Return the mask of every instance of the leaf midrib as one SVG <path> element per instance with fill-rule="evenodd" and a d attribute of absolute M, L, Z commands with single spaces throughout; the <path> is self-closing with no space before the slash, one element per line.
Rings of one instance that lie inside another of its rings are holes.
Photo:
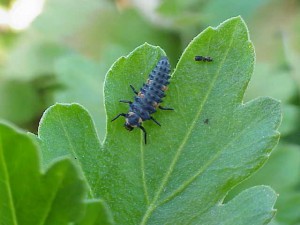
<path fill-rule="evenodd" d="M 11 187 L 10 181 L 10 177 L 8 172 L 6 163 L 4 159 L 4 155 L 2 138 L 0 135 L 0 148 L 2 163 L 4 170 L 4 176 L 7 178 L 5 182 L 5 179 L 4 182 L 8 192 L 9 205 L 10 205 L 12 211 L 11 212 L 13 221 L 12 221 L 14 225 L 18 225 L 17 217 L 16 214 L 16 210 L 14 206 L 13 196 L 11 190 L 10 185 Z"/>
<path fill-rule="evenodd" d="M 211 84 L 197 113 L 191 125 L 176 153 L 172 162 L 171 163 L 170 167 L 162 181 L 161 185 L 158 189 L 158 190 L 151 203 L 145 213 L 140 224 L 145 225 L 150 217 L 151 213 L 158 207 L 157 202 L 160 196 L 172 173 L 184 147 L 186 144 L 201 114 L 203 108 L 214 85 L 216 81 L 219 76 L 222 65 L 223 66 L 224 62 L 228 55 L 229 51 L 232 47 L 233 42 L 233 38 L 235 35 L 237 24 L 238 23 L 236 23 L 231 37 L 229 46 L 222 61 L 219 65 L 218 69 Z M 210 36 L 209 42 L 209 46 L 210 46 L 211 38 Z M 213 157 L 213 161 L 215 158 L 217 157 Z M 188 186 L 191 183 L 187 183 Z"/>

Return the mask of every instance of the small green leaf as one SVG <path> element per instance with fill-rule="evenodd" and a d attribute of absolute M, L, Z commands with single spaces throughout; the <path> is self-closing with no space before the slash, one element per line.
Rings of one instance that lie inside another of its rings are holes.
<path fill-rule="evenodd" d="M 124 120 L 120 119 L 111 124 L 110 120 L 120 112 L 128 112 L 128 106 L 117 102 L 121 99 L 132 100 L 133 96 L 129 83 L 139 89 L 161 56 L 166 54 L 160 48 L 145 44 L 139 47 L 128 56 L 120 58 L 108 72 L 105 83 L 105 104 L 107 115 L 107 135 L 101 148 L 91 119 L 87 112 L 78 105 L 55 105 L 45 113 L 40 125 L 39 136 L 44 154 L 47 162 L 64 155 L 71 155 L 80 167 L 91 188 L 91 195 L 103 198 L 112 210 L 114 218 L 117 224 L 218 224 L 222 221 L 228 221 L 228 224 L 264 224 L 270 221 L 274 213 L 273 207 L 276 196 L 272 189 L 262 186 L 247 190 L 225 205 L 221 204 L 228 191 L 255 172 L 267 160 L 272 149 L 277 143 L 279 136 L 277 130 L 281 117 L 279 101 L 269 98 L 261 98 L 242 104 L 242 98 L 253 71 L 254 59 L 254 48 L 249 40 L 247 28 L 241 18 L 237 17 L 225 22 L 215 29 L 208 28 L 193 40 L 184 52 L 177 65 L 172 77 L 167 96 L 164 100 L 164 106 L 173 107 L 174 111 L 159 111 L 153 115 L 163 125 L 160 127 L 148 121 L 143 123 L 148 133 L 148 144 L 144 145 L 142 132 L 138 130 L 128 133 L 123 127 Z M 211 56 L 214 62 L 194 62 L 194 55 Z M 256 208 L 256 202 L 261 202 Z M 204 223 L 202 218 L 208 218 Z"/>
<path fill-rule="evenodd" d="M 58 224 L 62 225 L 78 221 L 84 216 L 85 206 L 83 199 L 86 194 L 86 186 L 80 178 L 76 169 L 69 159 L 61 159 L 50 166 L 45 172 L 41 173 L 39 166 L 39 159 L 36 146 L 26 134 L 19 132 L 4 124 L 0 124 L 0 200 L 0 224 L 7 225 L 28 224 L 32 225 L 39 224 L 50 224 L 48 225 Z M 88 206 L 86 215 L 95 215 L 95 210 L 105 215 L 104 204 L 101 209 L 100 202 L 95 202 L 96 205 Z M 79 223 L 82 224 L 100 224 L 98 223 Z"/>

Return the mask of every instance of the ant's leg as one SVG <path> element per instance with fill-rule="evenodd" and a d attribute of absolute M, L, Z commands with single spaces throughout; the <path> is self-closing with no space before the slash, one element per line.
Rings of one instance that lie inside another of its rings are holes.
<path fill-rule="evenodd" d="M 144 141 L 146 145 L 147 143 L 147 133 L 144 127 L 140 125 L 141 126 L 137 126 L 143 131 L 144 135 Z"/>
<path fill-rule="evenodd" d="M 121 113 L 116 116 L 116 117 L 111 120 L 111 122 L 112 122 L 121 116 L 126 117 L 127 114 L 123 113 Z"/>
<path fill-rule="evenodd" d="M 158 108 L 162 110 L 175 110 L 172 108 L 159 106 Z"/>
<path fill-rule="evenodd" d="M 156 123 L 156 124 L 160 126 L 162 125 L 151 116 L 150 119 Z"/>
<path fill-rule="evenodd" d="M 133 92 L 137 95 L 138 95 L 138 91 L 136 91 L 136 90 L 131 84 L 130 86 Z"/>
<path fill-rule="evenodd" d="M 119 102 L 125 103 L 132 104 L 132 101 L 126 100 L 120 100 Z"/>

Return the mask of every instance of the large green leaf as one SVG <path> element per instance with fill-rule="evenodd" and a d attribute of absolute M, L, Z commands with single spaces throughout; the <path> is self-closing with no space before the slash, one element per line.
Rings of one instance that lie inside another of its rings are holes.
<path fill-rule="evenodd" d="M 186 223 L 190 217 L 202 214 L 221 201 L 231 187 L 246 178 L 258 168 L 268 157 L 269 152 L 278 140 L 278 134 L 275 130 L 280 122 L 280 114 L 279 103 L 272 99 L 261 98 L 243 105 L 241 104 L 244 91 L 252 73 L 253 67 L 254 54 L 252 45 L 249 41 L 246 28 L 241 19 L 237 18 L 228 21 L 216 30 L 209 28 L 193 40 L 182 56 L 173 75 L 172 82 L 164 105 L 175 107 L 175 112 L 161 112 L 154 116 L 159 121 L 164 121 L 162 129 L 150 124 L 146 126 L 150 132 L 148 146 L 143 145 L 142 135 L 137 132 L 130 135 L 119 129 L 121 123 L 109 125 L 105 146 L 103 164 L 110 159 L 110 166 L 104 174 L 103 179 L 107 180 L 101 193 L 114 193 L 106 197 L 115 212 L 128 205 L 128 201 L 135 202 L 133 206 L 135 210 L 128 216 L 119 212 L 117 220 L 127 218 L 129 223 L 162 223 L 179 224 Z M 145 77 L 137 77 L 138 71 L 148 74 L 153 65 L 149 68 L 145 67 L 149 62 L 156 61 L 162 53 L 158 49 L 151 54 L 145 54 L 147 46 L 125 59 L 121 59 L 112 68 L 107 76 L 105 95 L 107 113 L 110 119 L 120 111 L 124 111 L 125 107 L 112 104 L 120 99 L 129 97 L 130 89 L 127 87 L 130 82 L 135 86 L 141 83 Z M 193 57 L 198 54 L 203 55 L 209 55 L 215 59 L 212 64 L 194 62 Z M 130 190 L 136 190 L 126 199 L 119 200 L 121 196 L 125 196 Z M 259 224 L 263 221 L 258 216 L 256 221 L 251 221 L 251 224 Z M 220 218 L 216 218 L 207 224 L 218 224 Z M 118 183 L 108 182 L 114 178 Z M 205 119 L 209 119 L 209 124 L 204 124 Z M 124 74 L 131 74 L 124 79 Z M 126 86 L 128 92 L 115 90 L 126 90 Z M 109 94 L 114 91 L 114 95 Z M 125 184 L 126 188 L 121 188 Z"/>
<path fill-rule="evenodd" d="M 97 200 L 85 203 L 83 198 L 86 194 L 86 186 L 80 177 L 74 165 L 67 159 L 62 159 L 56 162 L 44 172 L 41 172 L 39 166 L 39 158 L 36 146 L 32 140 L 24 133 L 17 131 L 9 126 L 0 123 L 0 220 L 0 224 L 4 225 L 31 224 L 29 225 L 42 224 L 67 224 L 78 221 L 78 224 L 111 224 L 106 207 L 101 201 Z M 90 223 L 84 222 L 87 215 L 91 216 Z M 103 223 L 98 222 L 103 220 Z"/>
<path fill-rule="evenodd" d="M 113 123 L 108 122 L 106 138 L 101 148 L 91 119 L 87 112 L 79 105 L 55 105 L 46 112 L 40 124 L 39 135 L 46 162 L 64 155 L 71 155 L 82 169 L 84 177 L 89 181 L 92 196 L 102 196 L 113 212 L 116 224 L 264 224 L 270 221 L 274 213 L 273 207 L 276 195 L 270 188 L 262 186 L 246 190 L 227 204 L 221 204 L 228 191 L 234 186 L 254 173 L 267 160 L 272 149 L 276 145 L 279 136 L 276 130 L 281 119 L 279 102 L 270 98 L 261 98 L 242 104 L 243 95 L 253 71 L 254 51 L 248 36 L 248 31 L 243 21 L 238 17 L 227 21 L 215 29 L 208 28 L 193 40 L 182 55 L 173 74 L 164 104 L 176 109 L 172 111 L 161 111 L 154 114 L 155 118 L 162 123 L 162 128 L 150 122 L 144 124 L 148 132 L 148 144 L 144 145 L 142 132 L 138 130 L 128 133 L 121 125 L 125 122 L 120 119 Z M 133 51 L 129 56 L 120 58 L 108 72 L 105 84 L 105 106 L 109 122 L 118 113 L 128 111 L 128 106 L 117 102 L 121 99 L 133 99 L 133 94 L 128 84 L 131 84 L 137 88 L 143 83 L 161 56 L 166 54 L 159 48 L 146 44 Z M 194 62 L 194 55 L 210 55 L 213 59 L 213 63 Z"/>

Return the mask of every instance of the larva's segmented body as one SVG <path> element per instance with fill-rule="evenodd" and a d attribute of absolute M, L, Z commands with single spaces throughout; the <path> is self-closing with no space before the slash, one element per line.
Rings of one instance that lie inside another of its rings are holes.
<path fill-rule="evenodd" d="M 157 108 L 164 110 L 174 110 L 171 108 L 167 108 L 160 106 L 163 97 L 165 97 L 165 92 L 169 83 L 170 75 L 170 65 L 167 57 L 163 56 L 159 61 L 156 66 L 151 72 L 147 81 L 140 90 L 138 93 L 131 84 L 130 86 L 131 88 L 136 95 L 133 102 L 126 100 L 122 100 L 119 102 L 129 103 L 129 113 L 122 113 L 116 116 L 112 121 L 116 119 L 120 116 L 126 117 L 126 121 L 124 125 L 127 130 L 131 131 L 135 127 L 140 128 L 144 133 L 145 145 L 146 143 L 146 131 L 142 124 L 145 120 L 150 120 L 154 121 L 157 125 L 161 125 L 150 115 L 156 112 Z"/>

